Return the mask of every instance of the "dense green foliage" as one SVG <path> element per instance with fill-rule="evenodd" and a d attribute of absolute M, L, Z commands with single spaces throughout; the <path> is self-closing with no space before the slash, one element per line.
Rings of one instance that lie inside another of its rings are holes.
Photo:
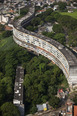
<path fill-rule="evenodd" d="M 65 83 L 68 83 L 64 80 L 66 80 L 63 74 L 62 73 L 62 72 L 57 66 L 52 64 L 49 60 L 42 56 L 39 56 L 38 59 L 35 55 L 35 57 L 31 59 L 29 63 L 27 63 L 26 68 L 26 73 L 24 81 L 25 91 L 25 101 L 27 106 L 26 110 L 27 111 L 29 110 L 29 112 L 31 111 L 28 109 L 27 109 L 29 105 L 30 110 L 31 109 L 32 109 L 32 106 L 35 106 L 37 104 L 44 103 L 49 100 L 51 101 L 52 97 L 55 97 L 56 93 L 57 95 L 57 90 L 60 88 L 64 87 L 65 88 Z M 56 102 L 54 98 L 53 101 L 54 103 L 52 104 L 56 103 L 54 104 L 56 105 L 50 105 L 55 108 L 58 107 L 58 102 L 60 102 L 60 100 L 59 100 Z M 66 86 L 67 88 L 68 86 L 68 85 Z"/>
<path fill-rule="evenodd" d="M 73 100 L 74 104 L 77 105 L 77 94 L 75 94 L 72 100 Z"/>
<path fill-rule="evenodd" d="M 54 32 L 42 32 L 42 34 L 48 37 L 53 38 L 55 34 Z"/>
<path fill-rule="evenodd" d="M 57 94 L 57 90 L 60 88 L 62 88 L 66 89 L 66 87 L 68 87 L 67 81 L 61 70 L 55 65 L 50 62 L 49 60 L 42 56 L 41 55 L 37 56 L 33 55 L 23 48 L 20 47 L 16 44 L 14 42 L 11 36 L 10 36 L 12 33 L 8 31 L 5 31 L 0 34 L 0 111 L 2 114 L 2 116 L 4 116 L 8 114 L 8 116 L 12 116 L 10 115 L 10 111 L 14 108 L 13 113 L 14 113 L 15 108 L 13 107 L 11 103 L 4 103 L 7 102 L 12 102 L 13 98 L 14 81 L 15 79 L 16 69 L 17 65 L 21 65 L 20 64 L 24 67 L 25 71 L 24 88 L 25 86 L 25 96 L 26 112 L 32 113 L 36 112 L 36 104 L 44 103 L 47 101 L 49 101 L 49 103 L 52 107 L 57 108 L 60 101 L 59 99 L 54 96 Z M 69 34 L 71 41 L 70 45 L 71 44 L 73 44 L 72 41 L 71 37 L 73 38 L 71 35 L 72 33 L 76 35 L 76 26 L 77 24 L 75 19 L 70 19 L 70 17 L 65 17 L 67 18 L 64 20 L 62 20 L 63 18 L 59 13 L 55 12 L 54 13 L 52 9 L 48 9 L 47 11 L 41 14 L 32 20 L 29 26 L 25 27 L 28 29 L 32 31 L 36 31 L 38 29 L 38 25 L 42 25 L 48 22 L 53 23 L 56 21 L 60 24 L 54 24 L 53 28 L 54 32 L 43 32 L 43 34 L 60 42 L 63 44 L 65 43 L 65 34 L 64 36 L 65 30 L 67 30 L 67 34 Z M 17 109 L 15 112 L 15 114 L 16 116 L 20 114 L 16 114 L 17 113 Z M 9 104 L 9 105 L 7 108 L 7 112 L 5 106 L 7 105 Z M 68 21 L 65 21 L 69 18 L 69 23 L 68 25 Z M 72 29 L 75 30 L 75 33 L 73 33 Z M 11 104 L 11 107 L 9 108 L 9 107 Z M 9 112 L 8 109 L 11 109 L 10 110 Z M 58 29 L 58 30 L 56 29 L 57 27 Z M 4 113 L 6 112 L 7 114 Z M 72 21 L 72 25 L 71 23 Z M 74 23 L 75 21 L 75 25 Z M 9 36 L 11 37 L 8 37 Z M 76 46 L 76 43 L 75 44 Z"/>
<path fill-rule="evenodd" d="M 65 11 L 66 9 L 67 3 L 65 2 L 58 2 L 59 7 L 58 5 L 59 12 L 60 11 Z"/>
<path fill-rule="evenodd" d="M 57 108 L 59 106 L 60 100 L 58 97 L 54 96 L 53 95 L 49 101 L 49 103 L 52 107 Z"/>
<path fill-rule="evenodd" d="M 67 81 L 66 80 L 62 72 L 57 66 L 52 64 L 49 60 L 44 57 L 40 55 L 41 56 L 35 56 L 28 52 L 24 49 L 20 47 L 16 44 L 14 42 L 11 36 L 7 38 L 1 38 L 0 45 L 0 112 L 3 114 L 0 116 L 4 116 L 5 115 L 5 111 L 6 109 L 4 107 L 6 106 L 5 103 L 6 102 L 12 102 L 13 98 L 14 81 L 15 77 L 16 69 L 17 65 L 21 65 L 20 64 L 24 67 L 25 71 L 26 72 L 24 81 L 25 91 L 25 104 L 27 105 L 26 110 L 26 112 L 31 113 L 33 113 L 37 111 L 36 106 L 37 103 L 43 103 L 53 98 L 51 97 L 54 96 L 54 98 L 56 94 L 58 89 L 60 88 L 64 88 L 68 87 Z M 10 112 L 13 108 L 13 107 L 14 106 L 10 107 L 10 111 L 9 112 L 8 110 L 9 106 L 8 105 L 7 111 L 10 116 Z M 59 106 L 55 106 L 51 105 L 54 107 L 58 107 Z M 11 112 L 14 113 L 14 112 L 15 111 Z"/>
<path fill-rule="evenodd" d="M 66 42 L 67 40 L 67 44 L 70 46 L 75 46 L 76 48 L 77 44 L 77 19 L 75 19 L 71 17 L 66 15 L 62 15 L 58 12 L 55 12 L 50 8 L 48 9 L 44 12 L 38 15 L 34 18 L 32 20 L 30 24 L 31 25 L 29 25 L 25 28 L 31 31 L 37 32 L 38 30 L 39 25 L 43 26 L 43 25 L 47 23 L 51 23 L 53 26 L 53 32 L 44 32 L 41 34 L 43 34 L 53 39 L 54 39 L 62 44 L 66 45 Z M 66 7 L 66 3 L 61 2 L 57 3 L 59 4 L 59 7 L 63 7 L 66 8 L 65 5 Z M 57 24 L 54 23 L 58 22 L 57 23 Z"/>
<path fill-rule="evenodd" d="M 0 39 L 1 39 L 0 44 L 0 107 L 5 104 L 5 102 L 13 101 L 14 82 L 16 70 L 17 65 L 23 64 L 21 65 L 23 65 L 30 60 L 33 55 L 32 55 L 22 48 L 20 47 L 16 44 L 14 42 L 12 38 L 13 37 L 4 38 L 3 36 L 3 39 L 1 34 Z M 0 115 L 1 116 L 2 116 L 6 115 L 3 113 L 3 109 L 1 110 L 2 114 L 3 115 Z M 5 112 L 10 115 L 7 116 L 11 116 L 9 113 L 10 111 Z M 10 109 L 10 110 L 14 110 L 12 109 Z M 10 108 L 6 109 L 8 110 L 8 109 Z M 16 116 L 16 114 L 14 115 Z M 13 112 L 14 114 L 14 111 Z"/>
<path fill-rule="evenodd" d="M 62 33 L 56 33 L 56 34 L 52 32 L 42 32 L 42 34 L 55 40 L 62 44 L 65 44 L 65 35 Z"/>
<path fill-rule="evenodd" d="M 7 102 L 5 103 L 1 106 L 2 116 L 20 116 L 20 113 L 17 107 L 10 102 Z"/>
<path fill-rule="evenodd" d="M 5 26 L 1 24 L 0 25 L 0 32 L 5 30 Z"/>
<path fill-rule="evenodd" d="M 63 27 L 61 26 L 63 25 L 58 24 L 54 24 L 53 27 L 53 31 L 57 33 L 63 33 L 64 31 Z"/>
<path fill-rule="evenodd" d="M 58 41 L 63 44 L 65 43 L 65 35 L 62 33 L 57 33 L 54 37 L 55 40 Z"/>
<path fill-rule="evenodd" d="M 9 37 L 12 35 L 12 31 L 7 31 L 9 30 L 5 31 L 2 33 L 2 37 L 4 38 Z"/>
<path fill-rule="evenodd" d="M 77 19 L 77 9 L 74 9 L 72 13 L 66 12 L 60 12 L 61 15 L 65 15 L 70 16 L 73 18 Z"/>

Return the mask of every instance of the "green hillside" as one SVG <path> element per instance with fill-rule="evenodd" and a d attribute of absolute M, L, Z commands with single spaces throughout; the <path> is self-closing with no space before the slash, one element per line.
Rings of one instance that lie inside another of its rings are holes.
<path fill-rule="evenodd" d="M 63 12 L 62 12 L 59 14 L 71 16 L 72 17 L 76 19 L 77 19 L 77 11 L 76 9 L 73 13 Z"/>
<path fill-rule="evenodd" d="M 14 42 L 13 37 L 14 36 L 9 36 L 11 37 L 4 38 L 0 40 L 0 51 L 4 51 L 8 50 L 13 47 L 18 45 Z"/>

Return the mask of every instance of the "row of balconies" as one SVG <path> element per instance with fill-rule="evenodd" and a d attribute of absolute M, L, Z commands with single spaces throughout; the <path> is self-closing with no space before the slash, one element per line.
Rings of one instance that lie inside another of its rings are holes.
<path fill-rule="evenodd" d="M 20 33 L 19 35 L 19 31 L 18 33 L 16 29 L 14 33 L 17 38 L 21 40 L 20 41 L 22 40 L 23 41 L 34 45 L 42 48 L 46 50 L 54 55 L 55 55 L 56 58 L 60 60 L 65 67 L 65 69 L 66 67 L 68 71 L 68 62 L 67 61 L 61 52 L 55 47 L 47 42 L 44 43 L 46 43 L 44 47 L 43 46 L 42 44 L 44 40 L 42 42 L 42 40 L 38 38 L 40 41 L 40 43 L 37 41 L 35 41 L 36 39 L 32 37 L 33 38 L 33 42 L 31 39 L 30 41 L 31 37 L 29 40 L 29 36 L 27 39 L 26 36 L 24 40 L 23 35 L 23 34 Z M 21 34 L 22 36 L 20 36 Z M 38 45 L 40 44 L 40 46 Z M 16 32 L 17 32 L 17 33 L 16 34 Z"/>
<path fill-rule="evenodd" d="M 35 51 L 37 53 L 42 55 L 55 62 L 55 64 L 59 66 L 59 69 L 60 67 L 63 71 L 66 77 L 68 77 L 68 72 L 69 74 L 67 67 L 56 57 L 54 56 L 56 55 L 51 54 L 47 51 L 37 47 L 36 45 L 36 47 L 30 44 L 26 45 L 28 44 L 26 42 L 22 42 L 22 40 L 18 40 L 18 39 L 14 37 L 15 42 L 21 46 L 31 50 L 31 51 Z M 64 60 L 64 62 L 65 62 L 65 61 Z"/>

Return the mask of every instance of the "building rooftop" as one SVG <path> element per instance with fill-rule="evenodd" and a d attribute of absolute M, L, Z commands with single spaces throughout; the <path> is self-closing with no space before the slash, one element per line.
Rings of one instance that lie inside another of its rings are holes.
<path fill-rule="evenodd" d="M 20 66 L 18 66 L 16 70 L 16 76 L 14 90 L 14 100 L 15 104 L 17 102 L 20 104 L 24 103 L 23 102 L 23 81 L 24 73 L 24 69 Z"/>
<path fill-rule="evenodd" d="M 33 32 L 31 32 L 23 28 L 23 26 L 27 24 L 28 22 L 29 24 L 29 21 L 32 15 L 34 15 L 35 10 L 34 5 L 29 9 L 29 11 L 26 16 L 22 17 L 24 18 L 19 19 L 14 23 L 14 27 L 18 30 L 24 33 L 26 33 L 33 36 L 37 36 L 36 37 L 46 41 L 47 42 L 48 42 L 54 46 L 62 52 L 66 58 L 70 66 L 77 66 L 77 59 L 73 53 L 67 48 L 58 42 L 52 39 L 40 34 L 38 35 L 37 33 Z"/>
<path fill-rule="evenodd" d="M 77 105 L 74 105 L 74 116 L 77 116 Z"/>
<path fill-rule="evenodd" d="M 7 26 L 9 25 L 5 25 L 5 30 L 12 30 L 14 28 Z"/>

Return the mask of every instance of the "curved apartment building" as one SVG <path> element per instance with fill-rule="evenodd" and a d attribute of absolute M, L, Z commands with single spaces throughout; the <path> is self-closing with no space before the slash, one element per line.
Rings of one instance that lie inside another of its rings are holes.
<path fill-rule="evenodd" d="M 14 23 L 13 28 L 13 38 L 16 43 L 21 46 L 35 52 L 44 56 L 48 58 L 48 59 L 53 61 L 63 72 L 67 79 L 69 84 L 71 85 L 69 86 L 77 84 L 77 59 L 71 51 L 58 42 L 50 38 L 46 37 L 42 35 L 38 35 L 37 33 L 31 32 L 25 29 L 24 30 L 24 26 L 28 25 L 28 24 L 34 16 L 35 15 L 35 11 L 34 4 L 29 10 L 29 11 L 26 16 L 23 16 L 25 17 L 19 19 Z"/>

